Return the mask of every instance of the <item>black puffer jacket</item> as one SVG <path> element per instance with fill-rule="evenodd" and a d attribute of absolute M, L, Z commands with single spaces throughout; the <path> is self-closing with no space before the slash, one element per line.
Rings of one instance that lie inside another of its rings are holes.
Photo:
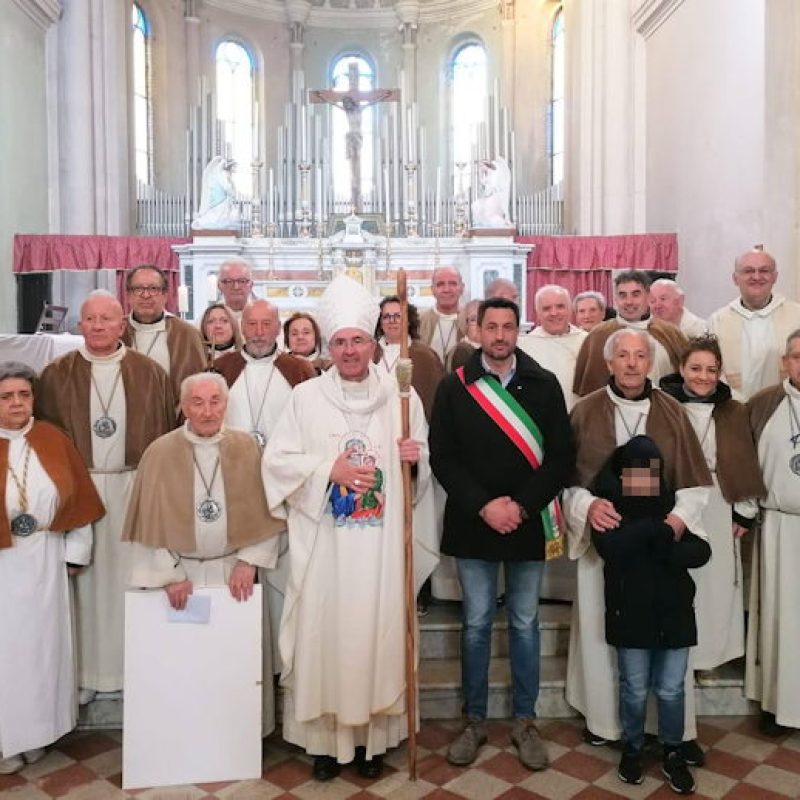
<path fill-rule="evenodd" d="M 594 482 L 593 493 L 611 501 L 623 518 L 618 528 L 604 532 L 592 531 L 594 546 L 605 562 L 606 639 L 610 646 L 649 649 L 659 648 L 672 649 L 694 646 L 698 641 L 693 604 L 696 587 L 687 569 L 701 566 L 709 560 L 711 552 L 708 542 L 688 531 L 676 542 L 672 530 L 663 520 L 674 504 L 674 493 L 664 486 L 662 477 L 658 497 L 625 496 L 620 476 L 624 467 L 657 465 L 662 476 L 660 452 L 650 437 L 638 436 L 616 450 Z"/>

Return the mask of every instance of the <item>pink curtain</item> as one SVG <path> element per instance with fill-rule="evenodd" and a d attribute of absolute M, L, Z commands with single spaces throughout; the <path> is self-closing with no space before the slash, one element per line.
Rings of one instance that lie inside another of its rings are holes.
<path fill-rule="evenodd" d="M 165 271 L 168 277 L 168 293 L 167 308 L 173 312 L 177 312 L 177 288 L 179 284 L 179 259 L 171 246 L 191 242 L 188 238 L 70 235 L 16 235 L 14 239 L 13 272 L 18 273 L 41 272 L 52 272 L 62 270 L 80 270 L 113 269 L 117 271 L 117 293 L 126 313 L 128 309 L 124 284 L 125 272 L 132 267 L 148 264 L 156 266 Z"/>
<path fill-rule="evenodd" d="M 537 289 L 546 284 L 558 284 L 568 289 L 573 296 L 579 292 L 587 290 L 601 291 L 610 304 L 612 297 L 612 270 L 635 269 L 674 272 L 678 267 L 677 234 L 644 234 L 623 236 L 519 236 L 516 241 L 535 246 L 528 256 L 527 269 L 527 304 L 529 315 L 533 315 L 533 300 Z"/>

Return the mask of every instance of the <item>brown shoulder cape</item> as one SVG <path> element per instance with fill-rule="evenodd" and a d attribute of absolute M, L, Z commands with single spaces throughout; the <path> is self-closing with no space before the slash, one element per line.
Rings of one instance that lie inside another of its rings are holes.
<path fill-rule="evenodd" d="M 287 353 L 282 353 L 275 358 L 274 365 L 283 376 L 291 387 L 317 376 L 313 363 Z M 224 378 L 228 387 L 232 387 L 246 366 L 247 362 L 240 352 L 236 351 L 224 355 L 214 361 L 214 367 Z"/>
<path fill-rule="evenodd" d="M 422 401 L 426 421 L 429 423 L 436 391 L 445 374 L 441 361 L 433 349 L 414 339 L 409 346 L 409 356 L 412 362 L 412 385 Z M 380 344 L 376 344 L 373 362 L 378 364 L 382 358 L 383 352 Z"/>
<path fill-rule="evenodd" d="M 155 548 L 166 548 L 182 553 L 190 553 L 196 550 L 193 466 L 193 448 L 181 428 L 159 438 L 149 447 L 142 458 L 134 484 L 121 538 Z M 220 470 L 225 490 L 228 542 L 235 549 L 259 542 L 286 529 L 285 523 L 274 518 L 269 514 L 261 472 L 261 450 L 249 433 L 225 428 L 220 444 Z"/>
<path fill-rule="evenodd" d="M 129 349 L 121 361 L 121 376 L 126 402 L 126 431 L 125 464 L 135 468 L 149 443 L 175 427 L 175 404 L 168 377 L 162 368 L 151 359 Z M 57 359 L 47 366 L 42 373 L 35 391 L 35 415 L 54 424 L 67 433 L 87 466 L 93 467 L 90 423 L 91 363 L 75 350 Z"/>
<path fill-rule="evenodd" d="M 184 378 L 203 371 L 206 367 L 207 360 L 206 351 L 201 334 L 195 327 L 175 316 L 166 315 L 167 347 L 170 359 L 170 381 L 173 395 L 177 402 L 180 395 L 180 385 Z M 121 340 L 130 348 L 133 338 L 132 328 L 127 323 Z"/>
<path fill-rule="evenodd" d="M 751 397 L 746 405 L 749 415 L 750 427 L 756 447 L 766 425 L 787 394 L 782 383 L 761 390 Z"/>
<path fill-rule="evenodd" d="M 105 515 L 105 509 L 84 464 L 72 443 L 62 432 L 47 422 L 35 421 L 25 438 L 38 457 L 45 471 L 53 481 L 58 492 L 58 505 L 53 519 L 50 523 L 50 530 L 54 532 L 65 532 L 95 521 Z M 0 549 L 11 547 L 13 543 L 5 501 L 8 466 L 9 439 L 0 438 L 0 499 Z"/>
<path fill-rule="evenodd" d="M 462 339 L 453 351 L 450 360 L 450 370 L 454 371 L 465 365 L 477 348 L 466 340 Z"/>
<path fill-rule="evenodd" d="M 715 423 L 716 437 L 716 472 L 721 492 L 727 503 L 733 503 L 753 498 L 763 498 L 767 493 L 763 482 L 757 452 L 750 428 L 747 408 L 736 400 L 730 399 L 716 406 L 712 415 Z"/>
<path fill-rule="evenodd" d="M 674 490 L 692 487 L 712 485 L 712 479 L 695 433 L 680 403 L 659 389 L 653 389 L 650 398 L 650 408 L 644 432 L 657 444 L 664 460 L 667 484 Z M 604 387 L 582 399 L 573 407 L 570 418 L 578 448 L 575 473 L 571 484 L 588 488 L 617 446 L 615 435 L 614 404 Z"/>
<path fill-rule="evenodd" d="M 612 334 L 623 326 L 615 319 L 611 319 L 597 325 L 587 336 L 578 354 L 573 383 L 573 390 L 580 398 L 608 384 L 609 372 L 603 353 L 604 344 Z M 669 356 L 673 370 L 678 371 L 682 352 L 687 340 L 677 327 L 661 320 L 651 319 L 648 324 L 648 333 L 662 345 Z"/>

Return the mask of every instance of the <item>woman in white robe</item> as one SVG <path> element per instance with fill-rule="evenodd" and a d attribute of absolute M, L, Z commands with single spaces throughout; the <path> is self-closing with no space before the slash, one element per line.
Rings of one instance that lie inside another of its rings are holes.
<path fill-rule="evenodd" d="M 74 572 L 91 561 L 92 529 L 88 523 L 102 514 L 102 507 L 87 472 L 70 441 L 51 425 L 35 422 L 32 416 L 34 373 L 25 365 L 10 362 L 0 365 L 0 465 L 5 483 L 0 525 L 0 675 L 0 775 L 13 773 L 44 756 L 44 747 L 73 729 L 77 716 L 77 691 L 75 675 L 73 629 L 67 570 Z M 52 531 L 68 517 L 84 519 L 64 536 Z M 67 504 L 78 502 L 82 507 L 77 515 L 65 510 Z M 65 486 L 64 480 L 72 482 L 72 489 L 58 489 Z"/>

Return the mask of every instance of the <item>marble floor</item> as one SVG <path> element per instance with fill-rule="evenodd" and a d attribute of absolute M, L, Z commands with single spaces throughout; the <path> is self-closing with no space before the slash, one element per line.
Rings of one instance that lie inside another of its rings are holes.
<path fill-rule="evenodd" d="M 534 774 L 521 766 L 508 739 L 509 723 L 491 722 L 489 742 L 482 750 L 477 762 L 468 769 L 452 767 L 443 757 L 448 743 L 459 726 L 456 722 L 425 722 L 418 738 L 419 780 L 413 784 L 406 778 L 404 749 L 391 753 L 383 776 L 374 783 L 359 777 L 353 768 L 344 768 L 340 777 L 325 785 L 310 780 L 310 760 L 275 734 L 266 741 L 262 780 L 142 790 L 124 793 L 121 788 L 121 733 L 115 731 L 70 734 L 55 745 L 41 761 L 12 776 L 0 776 L 0 798 L 18 800 L 44 800 L 55 797 L 67 800 L 114 800 L 130 796 L 143 800 L 306 800 L 319 797 L 334 800 L 367 800 L 375 798 L 449 800 L 464 798 L 471 800 L 611 800 L 618 798 L 659 800 L 676 797 L 663 783 L 657 763 L 653 761 L 642 786 L 623 785 L 616 776 L 617 752 L 607 748 L 594 748 L 582 742 L 579 720 L 542 720 L 541 730 L 550 754 L 551 768 Z M 699 738 L 706 751 L 707 767 L 695 770 L 698 787 L 695 797 L 731 800 L 783 800 L 800 798 L 800 732 L 774 739 L 758 734 L 756 717 L 705 717 L 698 721 Z"/>

